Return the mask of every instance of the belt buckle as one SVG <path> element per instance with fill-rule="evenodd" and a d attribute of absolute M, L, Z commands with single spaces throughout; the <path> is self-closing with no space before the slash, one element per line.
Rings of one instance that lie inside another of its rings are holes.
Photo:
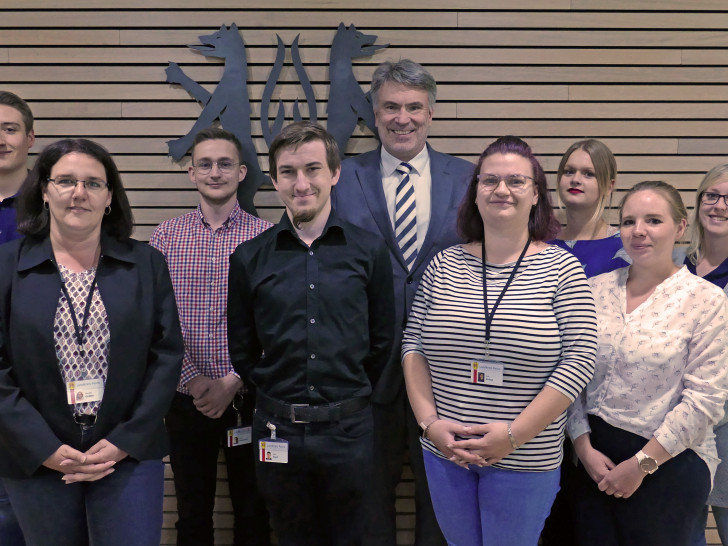
<path fill-rule="evenodd" d="M 290 413 L 291 423 L 296 424 L 306 424 L 311 422 L 309 421 L 296 419 L 296 415 L 295 410 L 300 407 L 309 407 L 309 404 L 290 404 Z"/>

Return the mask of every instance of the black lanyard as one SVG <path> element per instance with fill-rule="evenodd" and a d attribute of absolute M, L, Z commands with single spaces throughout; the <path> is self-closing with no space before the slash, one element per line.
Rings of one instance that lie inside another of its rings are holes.
<path fill-rule="evenodd" d="M 486 359 L 490 337 L 490 331 L 493 318 L 500 303 L 510 285 L 515 277 L 517 271 L 531 243 L 530 235 L 502 291 L 496 300 L 490 313 L 488 311 L 487 285 L 486 274 L 486 256 L 484 240 L 481 241 L 482 255 L 481 259 L 482 265 L 483 300 L 484 302 L 485 324 L 485 341 Z"/>
<path fill-rule="evenodd" d="M 66 281 L 58 268 L 62 284 L 62 291 L 68 303 L 75 332 L 76 343 L 81 357 L 85 357 L 85 352 L 84 348 L 85 340 L 85 331 L 90 313 L 90 309 L 97 280 L 98 266 L 97 266 L 86 301 L 82 319 L 82 323 L 80 329 L 77 318 L 74 305 L 66 286 Z"/>

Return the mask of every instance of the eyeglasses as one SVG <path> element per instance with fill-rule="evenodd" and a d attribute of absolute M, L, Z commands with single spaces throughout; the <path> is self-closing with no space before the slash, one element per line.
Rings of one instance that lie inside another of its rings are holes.
<path fill-rule="evenodd" d="M 89 193 L 99 193 L 106 189 L 109 187 L 107 182 L 101 180 L 93 179 L 82 180 L 69 177 L 62 177 L 60 178 L 48 178 L 47 181 L 52 183 L 55 185 L 59 192 L 63 193 L 73 191 L 76 187 L 78 183 L 82 184 Z"/>
<path fill-rule="evenodd" d="M 193 167 L 201 174 L 208 174 L 214 165 L 216 165 L 221 173 L 230 174 L 239 163 L 227 159 L 223 159 L 218 161 L 200 160 L 197 164 L 193 164 Z"/>
<path fill-rule="evenodd" d="M 528 180 L 533 180 L 533 178 L 525 175 L 513 174 L 502 176 L 495 175 L 495 174 L 486 173 L 484 174 L 478 174 L 477 177 L 479 184 L 486 189 L 493 190 L 503 181 L 510 190 L 518 191 L 524 189 L 528 182 Z"/>
<path fill-rule="evenodd" d="M 717 203 L 723 197 L 724 204 L 728 207 L 728 195 L 724 195 L 712 192 L 703 192 L 701 195 L 701 200 L 703 204 L 709 205 L 713 205 Z"/>

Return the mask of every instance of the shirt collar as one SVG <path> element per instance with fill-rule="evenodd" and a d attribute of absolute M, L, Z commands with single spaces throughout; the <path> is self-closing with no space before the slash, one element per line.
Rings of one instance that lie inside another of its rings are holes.
<path fill-rule="evenodd" d="M 331 211 L 323 230 L 317 241 L 335 237 L 342 237 L 341 241 L 345 244 L 345 240 L 344 223 L 332 207 Z M 286 211 L 284 210 L 282 217 L 278 224 L 269 229 L 274 233 L 276 239 L 279 243 L 285 238 L 292 238 L 300 242 L 300 238 L 294 228 Z"/>
<path fill-rule="evenodd" d="M 397 167 L 403 162 L 392 155 L 382 146 L 380 155 L 381 159 L 380 165 L 382 176 L 394 176 Z M 416 174 L 421 175 L 425 170 L 429 161 L 429 152 L 428 147 L 426 144 L 419 153 L 407 163 L 411 165 Z"/>
<path fill-rule="evenodd" d="M 23 271 L 31 269 L 45 262 L 53 260 L 53 251 L 49 236 L 42 237 L 30 236 L 26 236 L 23 241 L 17 267 L 17 271 Z M 129 240 L 120 240 L 110 236 L 102 232 L 101 237 L 101 255 L 105 257 L 109 257 L 119 261 L 131 263 L 135 263 L 136 259 L 133 253 L 132 246 Z"/>
<path fill-rule="evenodd" d="M 231 224 L 235 224 L 240 222 L 243 216 L 243 212 L 236 199 L 234 206 L 228 218 L 223 222 L 222 226 L 226 227 Z M 204 225 L 208 227 L 210 226 L 206 220 L 202 212 L 200 203 L 199 205 L 198 203 L 196 211 L 198 220 Z"/>

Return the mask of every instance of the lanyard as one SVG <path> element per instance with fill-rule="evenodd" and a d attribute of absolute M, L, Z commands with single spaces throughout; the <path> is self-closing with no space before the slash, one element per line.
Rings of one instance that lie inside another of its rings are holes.
<path fill-rule="evenodd" d="M 97 266 L 85 304 L 82 320 L 81 327 L 79 327 L 74 305 L 66 286 L 66 281 L 58 270 L 61 277 L 62 285 L 61 284 L 62 291 L 68 303 L 71 316 L 75 332 L 76 343 L 79 349 L 79 353 L 81 357 L 85 357 L 85 352 L 84 348 L 85 340 L 85 331 L 90 313 L 90 309 L 94 291 L 97 282 L 98 266 Z"/>
<path fill-rule="evenodd" d="M 490 313 L 488 311 L 487 287 L 486 274 L 486 256 L 484 239 L 481 241 L 482 255 L 481 259 L 482 265 L 483 300 L 484 302 L 485 324 L 485 343 L 486 359 L 488 356 L 488 350 L 490 338 L 490 331 L 493 318 L 500 303 L 510 285 L 515 277 L 517 271 L 531 243 L 530 235 L 502 291 L 496 300 Z"/>

